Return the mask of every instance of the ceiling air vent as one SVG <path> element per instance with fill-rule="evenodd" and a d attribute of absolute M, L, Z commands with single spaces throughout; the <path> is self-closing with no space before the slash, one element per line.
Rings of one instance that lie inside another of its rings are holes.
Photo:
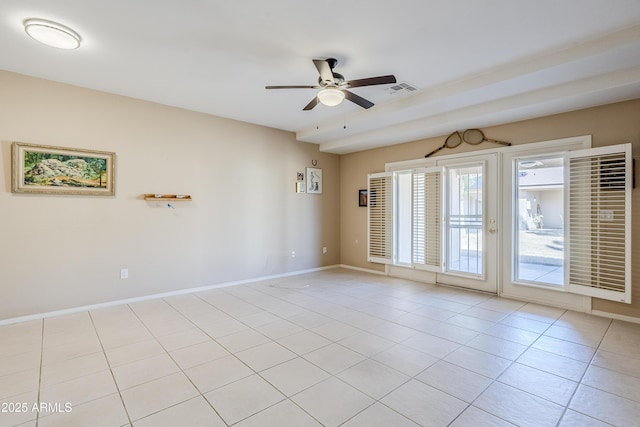
<path fill-rule="evenodd" d="M 395 84 L 385 89 L 389 94 L 394 95 L 392 94 L 405 93 L 412 92 L 418 90 L 414 86 L 410 84 L 405 82 L 400 82 L 402 83 Z"/>

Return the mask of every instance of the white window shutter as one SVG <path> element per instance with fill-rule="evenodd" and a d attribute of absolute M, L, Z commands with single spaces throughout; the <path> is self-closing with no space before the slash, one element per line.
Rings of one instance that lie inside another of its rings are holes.
<path fill-rule="evenodd" d="M 377 263 L 391 264 L 393 260 L 393 184 L 392 173 L 383 173 L 368 174 L 368 261 Z"/>
<path fill-rule="evenodd" d="M 617 145 L 569 152 L 568 207 L 569 257 L 567 291 L 594 297 L 627 303 L 631 303 L 631 204 L 632 170 L 631 144 Z"/>
<path fill-rule="evenodd" d="M 433 167 L 431 168 L 416 169 L 412 171 L 412 198 L 413 204 L 412 229 L 412 263 L 415 268 L 438 272 L 442 272 L 444 267 L 442 253 L 444 231 L 442 218 L 443 198 L 443 167 Z"/>

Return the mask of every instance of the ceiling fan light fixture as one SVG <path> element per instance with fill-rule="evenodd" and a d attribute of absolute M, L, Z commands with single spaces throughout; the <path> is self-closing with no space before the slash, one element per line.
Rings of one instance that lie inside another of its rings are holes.
<path fill-rule="evenodd" d="M 41 19 L 28 19 L 23 22 L 26 33 L 35 40 L 52 47 L 63 49 L 75 49 L 80 46 L 81 38 L 79 34 L 70 28 L 58 23 L 52 21 Z"/>
<path fill-rule="evenodd" d="M 336 88 L 332 87 L 330 88 L 326 88 L 319 91 L 317 95 L 318 99 L 323 105 L 330 106 L 336 106 L 340 104 L 344 100 L 345 96 L 344 92 Z"/>

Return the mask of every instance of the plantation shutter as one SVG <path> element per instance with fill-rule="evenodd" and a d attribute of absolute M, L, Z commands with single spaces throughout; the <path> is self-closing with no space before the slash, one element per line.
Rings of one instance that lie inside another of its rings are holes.
<path fill-rule="evenodd" d="M 567 289 L 572 292 L 631 304 L 631 204 L 632 170 L 631 144 L 617 145 L 569 152 L 569 190 L 568 229 L 569 235 L 568 284 Z"/>
<path fill-rule="evenodd" d="M 413 205 L 412 216 L 412 263 L 415 268 L 438 272 L 443 271 L 442 252 L 444 234 L 442 216 L 443 190 L 443 168 L 439 167 L 412 170 L 412 201 Z"/>
<path fill-rule="evenodd" d="M 392 173 L 383 173 L 368 174 L 368 261 L 378 263 L 391 264 L 393 260 L 393 225 L 392 221 L 393 205 L 393 196 Z"/>

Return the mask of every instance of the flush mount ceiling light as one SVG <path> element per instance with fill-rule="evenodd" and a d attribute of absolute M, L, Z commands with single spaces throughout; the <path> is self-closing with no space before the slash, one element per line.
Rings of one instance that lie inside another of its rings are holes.
<path fill-rule="evenodd" d="M 52 47 L 64 49 L 77 49 L 80 45 L 81 39 L 80 35 L 73 30 L 61 24 L 52 21 L 41 19 L 28 19 L 23 22 L 27 34 L 35 40 Z"/>
<path fill-rule="evenodd" d="M 317 97 L 320 102 L 324 105 L 329 106 L 336 106 L 340 104 L 344 100 L 345 96 L 344 92 L 334 87 L 329 87 L 331 88 L 326 88 L 318 92 Z"/>

